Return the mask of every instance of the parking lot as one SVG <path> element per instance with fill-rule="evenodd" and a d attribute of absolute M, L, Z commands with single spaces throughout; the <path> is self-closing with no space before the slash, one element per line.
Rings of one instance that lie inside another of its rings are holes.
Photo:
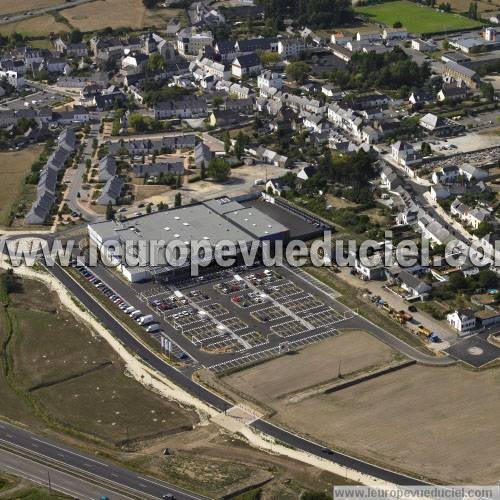
<path fill-rule="evenodd" d="M 320 296 L 304 289 L 293 274 L 286 269 L 272 270 L 263 268 L 249 269 L 240 267 L 232 270 L 225 270 L 174 284 L 150 285 L 143 288 L 137 296 L 174 331 L 192 344 L 201 352 L 230 358 L 223 361 L 213 356 L 208 359 L 202 355 L 204 366 L 218 371 L 257 359 L 276 355 L 295 346 L 303 345 L 336 334 L 335 326 L 348 318 Z"/>
<path fill-rule="evenodd" d="M 304 271 L 287 267 L 268 269 L 259 264 L 251 268 L 243 266 L 222 270 L 215 270 L 201 276 L 189 278 L 174 282 L 156 282 L 128 284 L 116 276 L 115 272 L 100 265 L 92 269 L 74 264 L 75 269 L 111 301 L 118 308 L 133 319 L 145 330 L 145 334 L 157 341 L 164 354 L 182 360 L 185 365 L 182 369 L 191 370 L 196 366 L 202 366 L 217 372 L 236 366 L 279 355 L 297 347 L 337 334 L 337 329 L 354 317 L 355 313 L 335 301 L 335 292 Z M 169 347 L 169 353 L 165 346 L 167 340 Z"/>

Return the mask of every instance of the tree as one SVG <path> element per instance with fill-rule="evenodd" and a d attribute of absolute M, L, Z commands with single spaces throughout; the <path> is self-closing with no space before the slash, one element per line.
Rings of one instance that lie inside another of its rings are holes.
<path fill-rule="evenodd" d="M 134 114 L 131 114 L 128 121 L 130 126 L 131 127 L 137 132 L 142 132 L 147 130 L 147 124 L 145 119 L 141 114 L 137 113 L 132 113 Z"/>
<path fill-rule="evenodd" d="M 147 214 L 151 214 L 152 212 L 152 204 L 150 203 L 148 203 L 146 207 L 146 212 Z"/>
<path fill-rule="evenodd" d="M 204 179 L 207 177 L 206 166 L 204 161 L 202 161 L 200 167 L 200 179 Z"/>
<path fill-rule="evenodd" d="M 177 192 L 174 199 L 174 207 L 176 208 L 181 207 L 182 203 L 182 196 L 180 192 Z"/>
<path fill-rule="evenodd" d="M 150 53 L 147 64 L 147 69 L 151 71 L 158 71 L 164 69 L 166 62 L 165 60 L 160 53 L 156 52 L 151 54 Z"/>
<path fill-rule="evenodd" d="M 231 140 L 230 135 L 228 130 L 225 130 L 223 134 L 223 138 L 225 153 L 228 154 L 231 150 Z"/>
<path fill-rule="evenodd" d="M 298 83 L 304 83 L 309 72 L 311 68 L 307 64 L 301 61 L 296 62 L 292 62 L 287 66 L 285 71 L 288 77 L 289 77 Z"/>
<path fill-rule="evenodd" d="M 69 33 L 68 38 L 69 42 L 72 43 L 81 43 L 83 39 L 83 34 L 78 28 L 75 28 Z"/>
<path fill-rule="evenodd" d="M 158 211 L 164 211 L 168 209 L 168 205 L 167 204 L 163 202 L 159 202 L 157 205 Z M 176 193 L 179 194 L 181 193 Z"/>
<path fill-rule="evenodd" d="M 240 161 L 244 153 L 244 148 L 248 145 L 249 141 L 249 140 L 248 136 L 247 136 L 241 132 L 239 132 L 236 139 L 234 147 L 234 154 Z"/>
<path fill-rule="evenodd" d="M 482 82 L 480 86 L 480 90 L 481 94 L 488 102 L 492 102 L 494 98 L 494 89 L 493 85 L 489 82 Z"/>
<path fill-rule="evenodd" d="M 214 109 L 218 110 L 221 104 L 223 104 L 223 100 L 221 96 L 217 95 L 213 97 L 212 101 L 212 105 L 214 108 Z"/>
<path fill-rule="evenodd" d="M 397 29 L 402 28 L 402 23 L 400 21 L 396 21 L 393 25 L 393 28 Z"/>
<path fill-rule="evenodd" d="M 426 142 L 422 142 L 421 147 L 421 154 L 424 156 L 428 156 L 432 154 L 432 150 L 430 145 Z"/>
<path fill-rule="evenodd" d="M 222 182 L 228 179 L 231 173 L 231 169 L 228 162 L 222 158 L 214 158 L 209 162 L 208 171 L 208 175 L 214 180 L 218 182 Z"/>
<path fill-rule="evenodd" d="M 113 208 L 111 201 L 109 201 L 107 206 L 106 209 L 106 218 L 107 220 L 111 220 L 114 219 L 115 211 Z"/>
<path fill-rule="evenodd" d="M 263 66 L 267 66 L 277 64 L 280 60 L 280 56 L 278 53 L 270 51 L 259 51 L 258 55 Z"/>
<path fill-rule="evenodd" d="M 498 278 L 495 272 L 488 269 L 484 269 L 479 272 L 478 283 L 479 287 L 485 289 L 493 289 L 497 287 L 498 283 Z"/>
<path fill-rule="evenodd" d="M 156 7 L 157 3 L 158 0 L 143 0 L 143 4 L 146 8 L 147 9 L 153 9 Z"/>

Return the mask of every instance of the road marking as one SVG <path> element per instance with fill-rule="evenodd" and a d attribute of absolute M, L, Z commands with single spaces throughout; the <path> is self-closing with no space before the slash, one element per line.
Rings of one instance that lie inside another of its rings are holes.
<path fill-rule="evenodd" d="M 52 444 L 36 438 L 32 438 L 33 441 L 36 441 L 48 446 L 55 448 L 64 452 L 65 453 L 77 456 L 88 461 L 93 462 L 105 467 L 109 467 L 108 465 L 102 462 L 95 460 L 92 459 L 83 455 L 70 451 Z"/>

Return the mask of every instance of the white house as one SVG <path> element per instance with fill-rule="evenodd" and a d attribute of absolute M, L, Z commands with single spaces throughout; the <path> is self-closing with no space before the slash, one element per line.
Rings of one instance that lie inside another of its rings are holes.
<path fill-rule="evenodd" d="M 4 78 L 5 77 L 6 78 L 8 83 L 17 89 L 21 89 L 25 87 L 26 83 L 25 79 L 16 71 L 12 71 L 8 70 L 6 71 L 0 70 L 0 79 Z"/>
<path fill-rule="evenodd" d="M 447 320 L 453 328 L 459 332 L 467 332 L 474 329 L 476 325 L 476 318 L 473 309 L 463 309 L 461 310 L 457 310 L 447 315 Z"/>
<path fill-rule="evenodd" d="M 260 90 L 261 94 L 267 94 L 270 89 L 273 88 L 278 90 L 282 88 L 283 84 L 283 81 L 279 73 L 275 73 L 271 71 L 267 70 L 262 72 L 257 78 L 257 85 Z"/>
<path fill-rule="evenodd" d="M 421 157 L 414 149 L 412 145 L 404 141 L 398 141 L 393 143 L 391 147 L 391 157 L 395 160 L 401 165 L 406 167 L 407 166 L 415 165 L 421 161 Z"/>
<path fill-rule="evenodd" d="M 239 78 L 247 77 L 253 75 L 260 73 L 262 69 L 262 66 L 259 57 L 254 53 L 243 55 L 238 56 L 233 60 L 231 68 L 231 72 L 234 77 Z"/>
<path fill-rule="evenodd" d="M 407 31 L 403 29 L 391 28 L 387 28 L 383 30 L 382 34 L 382 38 L 385 40 L 406 40 L 408 37 L 408 33 Z"/>
<path fill-rule="evenodd" d="M 445 166 L 434 172 L 431 177 L 434 184 L 438 184 L 439 183 L 443 184 L 452 183 L 461 175 L 459 169 L 455 166 Z"/>
<path fill-rule="evenodd" d="M 298 56 L 306 47 L 306 43 L 304 39 L 286 38 L 281 38 L 278 42 L 278 52 L 282 59 L 286 59 Z"/>
<path fill-rule="evenodd" d="M 356 40 L 359 42 L 369 42 L 367 43 L 379 41 L 381 40 L 381 36 L 379 32 L 357 32 L 356 36 Z"/>
<path fill-rule="evenodd" d="M 488 177 L 488 173 L 485 171 L 468 163 L 463 163 L 458 166 L 460 175 L 464 176 L 468 181 L 475 180 L 483 180 Z"/>
<path fill-rule="evenodd" d="M 418 51 L 423 52 L 429 52 L 435 50 L 436 50 L 437 46 L 435 44 L 432 40 L 425 40 L 418 38 L 417 39 L 413 39 L 411 42 L 411 48 Z"/>

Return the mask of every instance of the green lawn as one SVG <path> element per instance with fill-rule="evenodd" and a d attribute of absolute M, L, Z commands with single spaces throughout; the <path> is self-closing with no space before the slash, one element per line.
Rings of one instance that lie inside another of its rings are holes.
<path fill-rule="evenodd" d="M 392 2 L 388 2 L 375 5 L 359 7 L 355 9 L 358 12 L 369 16 L 372 21 L 383 23 L 391 27 L 398 21 L 401 22 L 404 28 L 413 33 L 428 33 L 441 32 L 478 27 L 480 23 L 457 14 L 439 12 L 429 7 L 416 4 L 407 0 L 399 0 Z"/>

